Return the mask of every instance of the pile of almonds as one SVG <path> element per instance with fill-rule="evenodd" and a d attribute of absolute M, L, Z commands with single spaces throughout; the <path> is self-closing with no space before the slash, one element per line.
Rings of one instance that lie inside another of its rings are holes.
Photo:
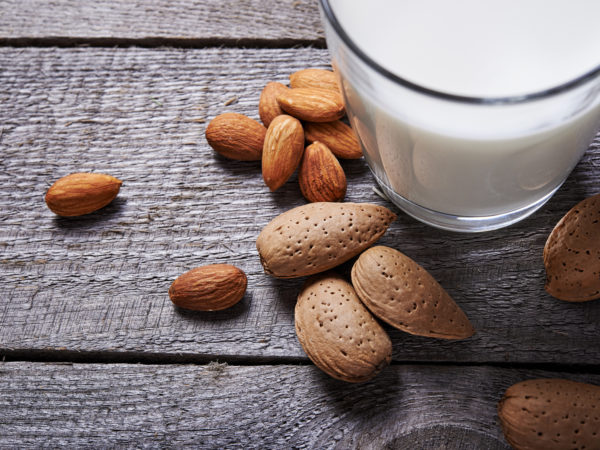
<path fill-rule="evenodd" d="M 345 111 L 342 95 L 334 72 L 321 69 L 304 69 L 290 75 L 290 88 L 278 82 L 269 82 L 262 91 L 259 102 L 259 115 L 264 125 L 244 115 L 235 113 L 224 113 L 214 118 L 206 128 L 206 139 L 214 150 L 227 158 L 246 161 L 261 160 L 263 180 L 272 192 L 278 190 L 299 167 L 299 183 L 302 194 L 309 202 L 330 201 L 340 201 L 345 197 L 347 186 L 345 173 L 337 158 L 356 159 L 363 155 L 358 139 L 351 128 L 342 121 Z"/>

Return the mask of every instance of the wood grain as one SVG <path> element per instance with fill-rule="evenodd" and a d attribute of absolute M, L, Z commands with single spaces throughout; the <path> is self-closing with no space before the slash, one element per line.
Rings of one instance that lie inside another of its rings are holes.
<path fill-rule="evenodd" d="M 570 374 L 541 371 L 503 369 L 486 367 L 394 366 L 387 368 L 371 382 L 353 385 L 331 379 L 312 366 L 265 366 L 243 367 L 212 363 L 204 366 L 103 364 L 99 365 L 74 364 L 5 363 L 0 366 L 0 447 L 118 447 L 271 448 L 372 449 L 390 448 L 405 449 L 508 449 L 498 424 L 496 406 L 504 391 L 512 384 L 529 378 L 560 377 L 600 384 L 600 375 Z"/>
<path fill-rule="evenodd" d="M 137 1 L 119 0 L 103 0 L 91 2 L 72 0 L 4 0 L 0 6 L 0 43 L 10 44 L 45 43 L 57 42 L 66 45 L 85 42 L 104 44 L 124 43 L 140 45 L 204 45 L 235 44 L 290 45 L 300 42 L 304 44 L 324 45 L 324 35 L 319 16 L 317 0 L 244 0 L 205 1 L 169 0 Z"/>
<path fill-rule="evenodd" d="M 266 81 L 286 81 L 289 73 L 305 67 L 328 67 L 328 51 L 313 48 L 283 49 L 6 48 L 0 48 L 0 241 L 0 351 L 23 352 L 46 349 L 96 352 L 174 354 L 227 357 L 305 358 L 294 333 L 292 309 L 302 281 L 274 280 L 263 273 L 254 244 L 261 227 L 282 211 L 304 203 L 295 177 L 273 195 L 263 184 L 259 164 L 227 161 L 212 152 L 203 135 L 208 120 L 225 111 L 241 112 L 257 119 L 258 96 Z M 476 337 L 457 343 L 414 337 L 389 329 L 397 361 L 498 361 L 600 364 L 600 302 L 570 304 L 553 299 L 544 292 L 543 244 L 555 223 L 576 202 L 599 191 L 600 141 L 598 137 L 564 186 L 543 209 L 526 220 L 505 230 L 469 236 L 435 230 L 401 214 L 380 242 L 400 250 L 431 271 L 467 314 L 477 330 Z M 232 309 L 216 313 L 193 313 L 173 308 L 166 291 L 176 276 L 200 264 L 230 262 L 246 271 L 249 280 L 247 296 Z M 73 171 L 96 171 L 110 174 L 125 181 L 116 202 L 96 214 L 74 219 L 57 218 L 44 206 L 43 195 L 54 180 Z M 347 201 L 366 201 L 390 206 L 373 192 L 374 181 L 363 160 L 342 162 L 348 178 Z"/>

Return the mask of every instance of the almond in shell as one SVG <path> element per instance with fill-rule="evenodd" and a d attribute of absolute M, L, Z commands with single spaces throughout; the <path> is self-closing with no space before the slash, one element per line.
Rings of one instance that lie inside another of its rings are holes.
<path fill-rule="evenodd" d="M 384 234 L 391 222 L 395 220 L 396 215 L 383 206 L 366 203 L 351 203 L 317 202 L 294 208 L 278 216 L 265 226 L 258 237 L 256 244 L 265 272 L 277 278 L 294 278 L 323 272 L 345 262 L 368 248 Z"/>
<path fill-rule="evenodd" d="M 340 92 L 338 81 L 335 73 L 329 70 L 312 68 L 300 70 L 290 75 L 290 86 L 293 88 L 315 88 L 328 89 Z"/>
<path fill-rule="evenodd" d="M 304 135 L 301 123 L 296 119 L 288 115 L 281 115 L 274 118 L 271 122 L 267 131 L 264 142 L 262 162 L 262 173 L 264 181 L 271 191 L 275 191 L 285 183 L 294 172 L 300 163 L 304 149 Z"/>
<path fill-rule="evenodd" d="M 546 273 L 546 280 L 545 289 L 551 295 L 562 300 L 574 302 L 588 301 L 600 298 L 600 193 L 582 201 L 572 208 L 557 224 L 549 236 L 544 248 L 543 256 Z"/>
<path fill-rule="evenodd" d="M 375 246 L 362 253 L 353 266 L 352 271 L 352 282 L 360 299 L 373 314 L 396 328 L 412 334 L 447 339 L 464 339 L 474 335 L 474 330 L 465 314 L 449 295 L 429 273 L 409 257 L 394 249 L 383 246 Z"/>
<path fill-rule="evenodd" d="M 358 139 L 351 127 L 338 120 L 331 122 L 324 122 L 320 123 L 306 122 L 304 125 L 305 137 L 307 141 L 312 142 L 318 141 L 324 143 L 333 153 L 336 157 L 344 159 L 357 159 L 362 157 L 362 149 Z"/>
<path fill-rule="evenodd" d="M 287 91 L 287 87 L 281 83 L 275 82 L 269 82 L 263 89 L 260 96 L 259 103 L 259 115 L 265 127 L 268 127 L 273 119 L 279 115 L 284 114 L 277 101 L 277 95 Z"/>
<path fill-rule="evenodd" d="M 341 118 L 345 113 L 343 100 L 340 93 L 329 89 L 309 88 L 299 88 L 297 89 L 289 89 L 285 92 L 281 93 L 277 96 L 277 100 L 282 110 L 295 117 L 303 121 L 318 122 L 330 122 Z"/>
<path fill-rule="evenodd" d="M 239 302 L 244 296 L 247 285 L 247 277 L 241 269 L 229 264 L 213 264 L 195 268 L 179 276 L 171 285 L 169 291 L 169 297 L 174 304 L 182 308 L 200 311 L 213 311 L 226 309 Z"/>
<path fill-rule="evenodd" d="M 516 384 L 508 388 L 498 406 L 498 414 L 505 437 L 509 444 L 518 450 L 533 449 L 555 450 L 570 449 L 600 449 L 600 386 L 561 379 L 531 379 Z"/>
<path fill-rule="evenodd" d="M 330 273 L 325 273 L 309 278 L 299 294 L 295 309 L 295 323 L 296 333 L 303 349 L 316 366 L 334 378 L 349 382 L 363 382 L 372 378 L 391 362 L 392 343 L 387 334 L 360 302 L 351 285 L 338 275 Z"/>
<path fill-rule="evenodd" d="M 330 202 L 341 201 L 344 197 L 346 193 L 347 183 L 345 173 L 339 162 L 327 146 L 319 142 L 314 142 L 305 149 L 301 164 L 298 178 L 301 191 L 304 197 L 311 202 Z"/>
<path fill-rule="evenodd" d="M 53 212 L 58 215 L 67 217 L 84 215 L 95 211 L 109 204 L 118 194 L 122 181 L 112 176 L 98 173 L 74 173 L 63 177 L 56 181 L 48 190 L 45 196 L 45 201 L 49 209 Z"/>
<path fill-rule="evenodd" d="M 236 113 L 225 113 L 215 117 L 209 124 L 206 129 L 205 135 L 208 143 L 216 152 L 229 159 L 247 161 L 256 161 L 261 159 L 266 131 L 266 128 L 258 122 L 246 116 Z"/>

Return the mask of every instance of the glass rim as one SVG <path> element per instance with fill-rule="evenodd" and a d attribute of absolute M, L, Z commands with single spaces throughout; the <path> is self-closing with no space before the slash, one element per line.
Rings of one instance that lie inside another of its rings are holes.
<path fill-rule="evenodd" d="M 393 82 L 418 92 L 441 99 L 464 103 L 492 105 L 499 104 L 514 104 L 547 98 L 567 91 L 583 84 L 600 74 L 600 65 L 569 81 L 553 87 L 532 93 L 513 96 L 497 97 L 488 97 L 466 96 L 448 93 L 419 85 L 397 75 L 382 66 L 376 62 L 358 47 L 355 42 L 351 39 L 339 22 L 330 4 L 329 0 L 319 0 L 323 12 L 329 23 L 347 47 L 365 63 L 381 75 Z"/>

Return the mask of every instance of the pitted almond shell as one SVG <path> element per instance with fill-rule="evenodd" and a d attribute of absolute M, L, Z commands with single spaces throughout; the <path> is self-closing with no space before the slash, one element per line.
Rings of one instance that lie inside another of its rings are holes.
<path fill-rule="evenodd" d="M 329 273 L 314 276 L 308 279 L 298 297 L 295 309 L 295 322 L 296 334 L 305 352 L 315 365 L 332 377 L 349 382 L 361 382 L 369 380 L 390 363 L 392 348 L 390 339 L 385 331 L 360 302 L 351 285 L 338 275 Z"/>
<path fill-rule="evenodd" d="M 301 163 L 298 178 L 301 191 L 304 197 L 311 202 L 335 202 L 340 201 L 345 197 L 347 186 L 347 181 L 344 171 L 339 162 L 327 146 L 319 142 L 315 142 L 304 149 L 304 154 Z"/>
<path fill-rule="evenodd" d="M 112 176 L 99 173 L 73 173 L 58 179 L 48 190 L 45 196 L 45 201 L 49 209 L 57 215 L 68 217 L 84 215 L 95 211 L 109 204 L 117 195 L 123 182 Z"/>
<path fill-rule="evenodd" d="M 272 120 L 279 115 L 284 114 L 277 101 L 277 95 L 288 90 L 286 86 L 278 82 L 269 82 L 263 89 L 260 96 L 259 103 L 259 115 L 265 127 L 269 127 Z"/>
<path fill-rule="evenodd" d="M 396 328 L 412 334 L 447 339 L 464 339 L 473 335 L 475 331 L 464 313 L 449 295 L 429 273 L 409 257 L 394 249 L 383 246 L 375 246 L 362 253 L 352 268 L 352 283 L 360 299 L 373 314 Z"/>
<path fill-rule="evenodd" d="M 218 153 L 227 158 L 235 160 L 254 161 L 261 159 L 266 130 L 264 126 L 255 120 L 241 114 L 235 113 L 225 113 L 215 117 L 208 125 L 205 132 L 205 136 L 210 146 Z"/>
<path fill-rule="evenodd" d="M 341 92 L 335 73 L 329 70 L 312 68 L 308 68 L 295 72 L 290 75 L 290 86 L 293 88 L 317 88 L 334 90 L 338 92 Z"/>
<path fill-rule="evenodd" d="M 179 276 L 170 286 L 169 295 L 172 302 L 182 308 L 201 311 L 214 311 L 228 308 L 239 302 L 244 296 L 247 285 L 247 277 L 241 269 L 229 264 L 212 264 L 195 268 Z"/>
<path fill-rule="evenodd" d="M 304 125 L 305 137 L 307 141 L 312 142 L 318 141 L 324 143 L 332 152 L 336 157 L 344 159 L 357 159 L 362 157 L 362 149 L 357 137 L 351 127 L 341 121 L 337 120 L 338 121 L 318 123 L 306 122 Z"/>
<path fill-rule="evenodd" d="M 339 119 L 344 116 L 345 112 L 343 100 L 340 93 L 329 89 L 307 88 L 288 89 L 288 90 L 279 94 L 277 100 L 282 110 L 294 117 L 304 121 L 317 122 L 330 122 Z"/>
<path fill-rule="evenodd" d="M 508 388 L 498 406 L 498 414 L 504 435 L 508 443 L 516 449 L 534 449 L 557 450 L 576 448 L 596 449 L 600 447 L 600 386 L 561 379 L 533 379 L 520 382 Z"/>
<path fill-rule="evenodd" d="M 551 295 L 562 300 L 574 302 L 588 301 L 600 298 L 600 193 L 580 202 L 569 211 L 557 224 L 549 236 L 544 248 L 543 256 L 546 273 L 546 280 L 545 289 Z"/>
<path fill-rule="evenodd" d="M 396 216 L 388 208 L 368 203 L 348 203 L 316 202 L 294 208 L 278 216 L 265 226 L 258 237 L 256 244 L 265 272 L 277 278 L 294 278 L 323 272 L 345 262 L 370 246 L 382 236 Z"/>

